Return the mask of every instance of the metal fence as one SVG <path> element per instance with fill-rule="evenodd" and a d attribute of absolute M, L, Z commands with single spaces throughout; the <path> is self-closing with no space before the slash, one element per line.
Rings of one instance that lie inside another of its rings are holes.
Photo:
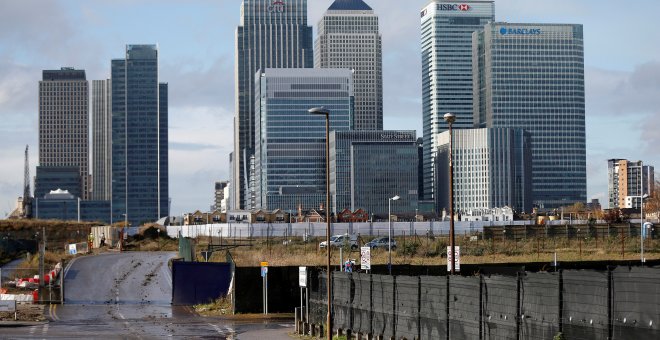
<path fill-rule="evenodd" d="M 515 276 L 500 275 L 452 276 L 392 276 L 337 272 L 333 272 L 333 328 L 388 338 L 425 339 L 551 339 L 560 333 L 567 339 L 660 339 L 660 268 L 630 267 L 621 266 L 604 271 L 588 270 L 566 270 L 549 273 L 518 272 Z M 311 324 L 325 324 L 326 298 L 326 275 L 322 272 L 311 286 L 309 312 Z"/>
<path fill-rule="evenodd" d="M 54 275 L 54 279 L 50 279 L 51 275 L 50 270 L 46 270 L 46 280 L 43 284 L 40 291 L 40 284 L 39 269 L 37 268 L 14 266 L 8 266 L 0 268 L 0 299 L 9 300 L 16 300 L 17 302 L 34 303 L 61 303 L 61 292 L 60 281 L 61 275 Z"/>

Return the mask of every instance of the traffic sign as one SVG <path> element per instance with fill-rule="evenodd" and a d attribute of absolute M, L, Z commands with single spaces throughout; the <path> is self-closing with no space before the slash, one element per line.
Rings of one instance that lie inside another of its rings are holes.
<path fill-rule="evenodd" d="M 306 267 L 302 266 L 300 267 L 299 268 L 299 286 L 302 287 L 307 287 L 307 274 Z"/>
<path fill-rule="evenodd" d="M 451 251 L 451 247 L 447 245 L 447 271 L 451 271 L 451 264 L 452 258 L 455 258 L 455 262 L 454 267 L 455 265 L 455 271 L 458 272 L 460 271 L 460 248 L 459 246 L 455 246 L 455 256 L 452 256 Z"/>
<path fill-rule="evenodd" d="M 268 272 L 268 267 L 261 267 L 261 275 L 262 277 L 266 277 Z"/>
<path fill-rule="evenodd" d="M 371 258 L 370 254 L 371 248 L 369 247 L 361 247 L 361 259 L 360 263 L 361 265 L 361 269 L 368 270 L 372 269 L 371 268 Z"/>
<path fill-rule="evenodd" d="M 268 267 L 268 262 L 260 262 L 261 266 L 264 267 Z"/>

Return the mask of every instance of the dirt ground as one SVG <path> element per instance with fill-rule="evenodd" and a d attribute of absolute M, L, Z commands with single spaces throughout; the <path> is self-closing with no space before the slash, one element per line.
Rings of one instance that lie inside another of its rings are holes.
<path fill-rule="evenodd" d="M 45 305 L 29 304 L 17 304 L 17 321 L 46 321 L 45 317 L 44 312 Z M 4 312 L 0 312 L 0 321 L 14 321 L 14 313 Z"/>

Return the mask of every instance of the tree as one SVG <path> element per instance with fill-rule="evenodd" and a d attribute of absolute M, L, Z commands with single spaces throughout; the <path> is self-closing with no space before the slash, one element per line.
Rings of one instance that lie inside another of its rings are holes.
<path fill-rule="evenodd" d="M 644 208 L 644 212 L 646 216 L 653 216 L 657 217 L 660 212 L 660 195 L 657 191 L 652 189 L 651 194 L 645 201 Z M 656 181 L 654 186 L 660 186 L 660 182 Z"/>

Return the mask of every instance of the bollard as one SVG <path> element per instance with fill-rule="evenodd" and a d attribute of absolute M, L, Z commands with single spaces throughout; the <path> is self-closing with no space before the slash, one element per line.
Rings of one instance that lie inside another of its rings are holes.
<path fill-rule="evenodd" d="M 296 307 L 294 312 L 295 316 L 294 331 L 296 334 L 301 334 L 299 333 L 300 329 L 299 325 L 300 319 L 299 317 L 300 313 L 300 307 Z"/>
<path fill-rule="evenodd" d="M 310 326 L 311 336 L 314 337 L 317 335 L 316 330 L 316 325 L 314 324 L 310 324 Z"/>
<path fill-rule="evenodd" d="M 352 339 L 352 333 L 351 329 L 347 329 L 346 332 L 346 339 Z"/>

